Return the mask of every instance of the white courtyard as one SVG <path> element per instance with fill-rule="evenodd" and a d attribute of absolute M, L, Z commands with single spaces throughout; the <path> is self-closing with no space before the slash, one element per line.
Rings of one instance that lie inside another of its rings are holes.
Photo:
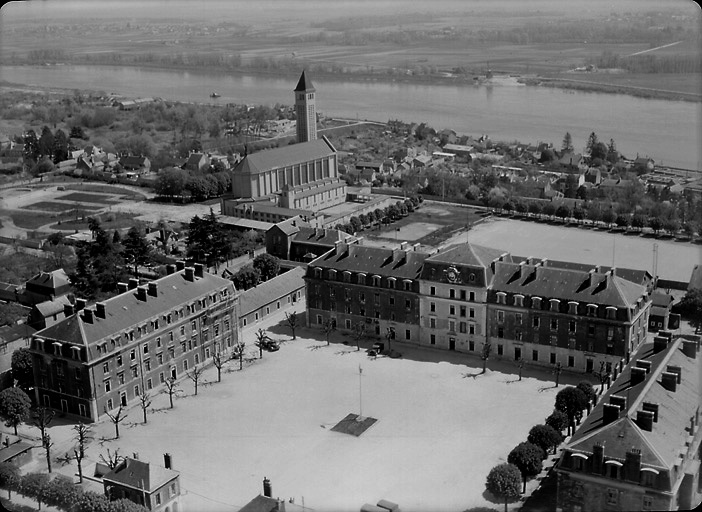
<path fill-rule="evenodd" d="M 546 374 L 537 379 L 528 369 L 519 383 L 516 368 L 508 363 L 490 363 L 488 373 L 480 376 L 481 361 L 474 357 L 394 344 L 404 357 L 370 359 L 363 349 L 358 353 L 352 341 L 335 332 L 331 346 L 304 329 L 293 342 L 284 326 L 272 327 L 271 336 L 284 342 L 281 349 L 238 370 L 238 363 L 216 383 L 216 370 L 209 367 L 204 378 L 212 385 L 200 385 L 198 397 L 193 396 L 193 385 L 187 378 L 182 383 L 184 394 L 170 411 L 166 394 L 155 397 L 147 426 L 140 423 L 143 415 L 137 403 L 133 405 L 116 441 L 112 423 L 104 421 L 94 426 L 96 434 L 86 456 L 93 461 L 118 447 L 123 456 L 137 452 L 141 460 L 162 464 L 165 451 L 173 455 L 174 469 L 181 471 L 184 509 L 191 511 L 237 510 L 262 491 L 263 476 L 271 479 L 274 497 L 295 501 L 294 511 L 304 502 L 306 509 L 320 511 L 358 510 L 365 502 L 374 503 L 383 498 L 397 502 L 406 511 L 461 511 L 474 506 L 494 506 L 483 497 L 486 474 L 518 443 L 525 440 L 529 429 L 551 413 L 556 390 Z M 379 420 L 359 438 L 329 430 L 348 413 L 360 413 L 359 364 L 362 372 L 362 414 Z M 53 428 L 52 438 L 70 438 L 69 425 Z M 253 332 L 244 332 L 251 357 L 259 355 L 252 342 Z M 55 448 L 55 456 L 70 448 L 68 439 Z M 76 471 L 75 463 L 57 470 L 69 474 Z M 33 467 L 43 466 L 39 452 Z M 561 382 L 581 379 L 561 376 Z"/>

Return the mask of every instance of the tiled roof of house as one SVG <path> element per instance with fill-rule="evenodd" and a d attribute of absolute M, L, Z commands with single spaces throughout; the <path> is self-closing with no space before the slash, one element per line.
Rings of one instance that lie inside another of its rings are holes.
<path fill-rule="evenodd" d="M 344 272 L 346 270 L 403 279 L 418 279 L 424 262 L 429 254 L 410 250 L 404 251 L 351 244 L 338 254 L 334 250 L 310 262 L 311 267 L 329 268 Z"/>
<path fill-rule="evenodd" d="M 106 338 L 123 332 L 127 329 L 151 319 L 213 292 L 226 286 L 233 287 L 232 281 L 204 272 L 202 277 L 194 277 L 192 282 L 186 279 L 184 270 L 166 276 L 151 282 L 157 286 L 157 296 L 146 294 L 146 301 L 137 299 L 137 289 L 130 290 L 103 301 L 107 318 L 98 318 L 94 312 L 92 322 L 84 320 L 83 310 L 38 332 L 38 337 L 87 346 L 92 360 L 95 355 L 95 343 Z"/>
<path fill-rule="evenodd" d="M 157 490 L 165 485 L 179 476 L 179 472 L 128 457 L 126 457 L 124 461 L 104 476 L 102 480 L 139 490 L 144 490 L 150 493 Z"/>
<path fill-rule="evenodd" d="M 27 285 L 32 285 L 47 288 L 57 289 L 63 286 L 69 285 L 70 283 L 67 275 L 63 269 L 58 269 L 51 272 L 42 272 L 30 279 L 27 283 Z"/>
<path fill-rule="evenodd" d="M 270 228 L 276 227 L 282 231 L 286 235 L 291 235 L 300 231 L 300 219 L 294 218 L 290 218 L 279 222 Z"/>
<path fill-rule="evenodd" d="M 286 166 L 290 166 L 314 160 L 327 158 L 335 154 L 336 150 L 328 139 L 324 135 L 321 139 L 317 139 L 310 141 L 262 151 L 247 155 L 234 169 L 234 173 L 256 174 L 270 170 L 280 168 Z"/>
<path fill-rule="evenodd" d="M 686 442 L 689 436 L 690 417 L 695 415 L 700 405 L 700 391 L 699 384 L 702 377 L 702 367 L 699 350 L 696 359 L 687 355 L 682 351 L 683 338 L 679 338 L 669 345 L 667 349 L 657 353 L 653 351 L 652 344 L 643 345 L 600 401 L 573 436 L 566 449 L 592 453 L 593 444 L 604 443 L 606 457 L 625 459 L 626 452 L 633 447 L 641 450 L 642 463 L 670 469 L 679 458 L 681 449 L 687 449 Z M 613 394 L 626 398 L 626 405 L 619 418 L 605 426 L 603 420 L 603 406 Z M 641 429 L 634 421 L 644 402 L 658 405 L 658 414 L 651 431 Z M 660 376 L 669 366 L 678 366 L 681 370 L 681 379 L 674 392 L 660 384 Z M 650 360 L 651 368 L 642 382 L 631 386 L 631 366 L 639 359 Z"/>
<path fill-rule="evenodd" d="M 520 264 L 503 261 L 496 263 L 495 274 L 492 287 L 494 290 L 569 301 L 577 301 L 619 307 L 630 307 L 636 304 L 637 300 L 647 291 L 645 287 L 626 280 L 616 275 L 598 273 L 549 267 L 541 265 Z"/>
<path fill-rule="evenodd" d="M 239 512 L 285 512 L 286 509 L 284 501 L 280 501 L 276 499 L 268 497 L 262 495 L 258 495 L 249 502 L 243 508 L 239 509 Z"/>
<path fill-rule="evenodd" d="M 186 167 L 193 167 L 197 168 L 202 160 L 205 156 L 203 153 L 191 153 L 188 158 L 187 162 L 185 163 Z"/>
<path fill-rule="evenodd" d="M 306 76 L 306 72 L 303 70 L 296 87 L 295 86 L 294 92 L 301 92 L 303 91 L 312 92 L 316 91 L 311 81 Z"/>
<path fill-rule="evenodd" d="M 242 316 L 250 313 L 278 299 L 285 294 L 304 287 L 305 285 L 303 278 L 306 271 L 306 267 L 296 267 L 288 271 L 241 293 L 240 298 L 240 308 Z"/>
<path fill-rule="evenodd" d="M 337 240 L 348 240 L 354 238 L 353 236 L 339 230 L 333 229 L 319 229 L 308 227 L 300 227 L 298 232 L 294 236 L 291 241 L 295 242 L 309 244 L 316 244 L 329 246 L 333 246 Z"/>
<path fill-rule="evenodd" d="M 67 296 L 63 295 L 55 298 L 55 299 L 42 302 L 35 305 L 35 307 L 44 319 L 48 317 L 64 311 L 64 305 L 70 305 L 71 303 Z"/>
<path fill-rule="evenodd" d="M 19 339 L 32 337 L 30 336 L 37 331 L 34 328 L 25 323 L 21 324 L 0 326 L 0 340 L 7 343 L 10 343 Z"/>

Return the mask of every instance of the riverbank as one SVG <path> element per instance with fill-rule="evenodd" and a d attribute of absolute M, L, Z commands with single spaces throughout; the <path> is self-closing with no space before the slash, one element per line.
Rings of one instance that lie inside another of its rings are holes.
<path fill-rule="evenodd" d="M 453 86 L 462 85 L 470 87 L 497 85 L 497 79 L 510 77 L 525 85 L 567 89 L 612 94 L 623 94 L 641 98 L 677 101 L 702 102 L 702 93 L 675 90 L 590 80 L 583 80 L 567 77 L 552 77 L 533 74 L 503 74 L 498 70 L 494 70 L 494 79 L 487 79 L 483 76 L 449 74 L 431 74 L 427 75 L 362 72 L 345 73 L 327 72 L 321 69 L 314 69 L 314 78 L 319 81 L 333 81 L 367 83 L 409 84 L 439 86 Z M 299 75 L 299 69 L 278 69 L 272 70 L 244 67 L 225 69 L 217 69 L 195 65 L 180 65 L 152 63 L 141 63 L 137 64 L 104 62 L 76 63 L 65 63 L 43 64 L 47 66 L 79 65 L 123 68 L 168 70 L 175 71 L 198 71 L 207 70 L 208 74 L 225 76 L 235 74 L 257 77 L 295 80 Z M 689 75 L 665 75 L 664 80 L 668 83 L 679 83 L 681 77 L 689 78 Z M 36 67 L 42 64 L 26 63 L 0 62 L 0 66 L 23 66 Z M 650 77 L 646 82 L 657 82 L 655 75 L 653 81 Z M 693 83 L 692 90 L 697 90 Z"/>

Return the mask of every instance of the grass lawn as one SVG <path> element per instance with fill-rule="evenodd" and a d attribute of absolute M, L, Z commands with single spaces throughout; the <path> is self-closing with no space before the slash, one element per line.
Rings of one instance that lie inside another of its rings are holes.
<path fill-rule="evenodd" d="M 106 194 L 121 194 L 123 199 L 136 200 L 142 200 L 146 198 L 143 194 L 126 189 L 118 186 L 85 183 L 81 184 L 68 185 L 64 188 L 68 190 L 75 190 L 83 192 L 90 192 Z"/>
<path fill-rule="evenodd" d="M 31 230 L 36 229 L 53 221 L 59 216 L 57 214 L 53 214 L 37 212 L 29 212 L 13 211 L 10 215 L 13 222 L 17 227 Z"/>
<path fill-rule="evenodd" d="M 119 202 L 111 198 L 111 196 L 102 195 L 86 193 L 82 192 L 74 192 L 62 196 L 58 196 L 57 199 L 68 201 L 85 202 L 91 203 L 106 204 L 115 204 Z"/>
<path fill-rule="evenodd" d="M 41 201 L 23 207 L 23 209 L 32 210 L 36 210 L 51 211 L 59 213 L 65 213 L 78 207 L 84 210 L 99 210 L 103 208 L 99 206 L 82 204 L 78 205 L 73 205 L 49 201 Z"/>
<path fill-rule="evenodd" d="M 241 372 L 235 362 L 218 383 L 215 369 L 207 369 L 197 397 L 187 377 L 181 382 L 182 394 L 177 398 L 174 409 L 168 409 L 168 396 L 155 393 L 147 425 L 141 425 L 141 411 L 135 402 L 118 440 L 114 440 L 114 426 L 107 420 L 94 426 L 96 441 L 89 448 L 90 460 L 118 447 L 121 453 L 139 452 L 140 459 L 161 464 L 165 451 L 173 455 L 174 467 L 180 471 L 185 509 L 214 511 L 238 509 L 261 492 L 262 477 L 270 477 L 276 497 L 291 498 L 317 511 L 352 511 L 383 498 L 396 502 L 406 511 L 460 511 L 477 506 L 502 507 L 489 502 L 484 495 L 485 476 L 493 466 L 504 461 L 510 450 L 526 438 L 529 429 L 550 414 L 557 389 L 547 376 L 526 371 L 519 382 L 516 367 L 507 362 L 490 364 L 487 374 L 480 375 L 481 361 L 476 357 L 394 344 L 403 357 L 370 359 L 363 350 L 356 351 L 353 341 L 336 332 L 329 347 L 320 333 L 300 328 L 297 340 L 291 342 L 288 328 L 274 326 L 267 332 L 283 343 L 280 352 L 264 353 L 262 361 L 252 344 L 253 330 L 243 332 L 251 360 Z M 359 437 L 331 431 L 334 426 L 352 412 L 379 420 Z M 363 371 L 359 386 L 359 366 Z"/>
<path fill-rule="evenodd" d="M 101 227 L 107 231 L 118 229 L 130 228 L 136 224 L 134 219 L 138 214 L 122 212 L 110 212 L 110 213 L 99 215 L 100 219 Z M 71 219 L 54 224 L 50 226 L 51 228 L 65 230 L 83 230 L 88 228 L 87 216 L 85 220 L 77 219 Z"/>

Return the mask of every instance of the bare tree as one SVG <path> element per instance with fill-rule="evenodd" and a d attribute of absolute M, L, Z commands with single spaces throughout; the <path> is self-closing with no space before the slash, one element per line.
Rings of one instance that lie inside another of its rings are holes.
<path fill-rule="evenodd" d="M 117 448 L 113 454 L 110 451 L 108 447 L 107 454 L 107 458 L 102 454 L 100 454 L 99 458 L 102 463 L 108 466 L 111 470 L 116 468 L 125 458 L 119 454 L 119 448 Z"/>
<path fill-rule="evenodd" d="M 562 367 L 560 362 L 557 362 L 553 370 L 553 372 L 555 375 L 555 387 L 558 387 L 559 385 L 560 374 L 563 372 Z"/>
<path fill-rule="evenodd" d="M 336 330 L 335 322 L 333 319 L 329 318 L 324 322 L 323 326 L 323 330 L 327 342 L 327 346 L 331 345 L 330 344 L 330 337 L 332 333 Z"/>
<path fill-rule="evenodd" d="M 366 334 L 366 326 L 364 322 L 359 321 L 359 322 L 355 324 L 353 333 L 353 337 L 356 342 L 357 351 L 360 351 L 360 343 L 361 339 L 365 338 Z"/>
<path fill-rule="evenodd" d="M 286 311 L 286 321 L 292 332 L 293 340 L 296 340 L 296 329 L 298 326 L 298 317 L 295 311 L 291 311 L 293 312 L 289 314 Z"/>
<path fill-rule="evenodd" d="M 256 343 L 259 349 L 260 355 L 260 359 L 262 359 L 263 350 L 264 346 L 270 341 L 270 337 L 268 336 L 266 331 L 260 328 L 259 328 L 255 335 L 257 339 Z"/>
<path fill-rule="evenodd" d="M 517 365 L 518 371 L 519 381 L 523 380 L 522 379 L 522 373 L 525 363 L 524 359 L 520 357 L 515 362 L 516 367 Z"/>
<path fill-rule="evenodd" d="M 33 418 L 33 425 L 39 429 L 41 434 L 42 445 L 45 450 L 47 463 L 48 472 L 52 473 L 51 460 L 51 448 L 53 444 L 48 433 L 48 428 L 53 419 L 55 414 L 53 410 L 40 405 L 34 413 Z"/>
<path fill-rule="evenodd" d="M 202 377 L 205 368 L 196 366 L 186 373 L 186 374 L 190 380 L 194 383 L 195 397 L 198 393 L 198 386 L 199 382 Z"/>
<path fill-rule="evenodd" d="M 120 404 L 120 406 L 116 413 L 112 413 L 108 410 L 106 406 L 105 406 L 104 410 L 106 414 L 115 427 L 115 438 L 119 439 L 120 436 L 119 431 L 119 424 L 126 419 L 127 415 L 124 409 L 124 406 Z"/>
<path fill-rule="evenodd" d="M 239 359 L 239 370 L 243 370 L 243 357 L 244 353 L 245 343 L 240 340 L 236 345 L 234 350 L 231 355 L 231 359 Z"/>
<path fill-rule="evenodd" d="M 74 450 L 74 455 L 78 466 L 79 478 L 79 483 L 83 483 L 82 462 L 85 456 L 86 446 L 90 440 L 93 440 L 91 426 L 80 422 L 72 428 L 76 433 L 73 439 L 78 443 Z"/>
<path fill-rule="evenodd" d="M 226 363 L 226 358 L 221 354 L 222 353 L 218 351 L 214 353 L 212 358 L 213 364 L 217 370 L 217 375 L 218 379 L 217 382 L 221 382 L 221 373 L 222 369 Z"/>
<path fill-rule="evenodd" d="M 483 362 L 482 373 L 483 375 L 486 371 L 487 362 L 491 354 L 492 350 L 491 341 L 487 340 L 483 343 L 483 347 L 480 356 Z"/>
<path fill-rule="evenodd" d="M 387 328 L 386 331 L 385 337 L 388 345 L 388 350 L 390 353 L 392 352 L 391 341 L 394 337 L 394 332 L 391 328 Z"/>
<path fill-rule="evenodd" d="M 151 402 L 151 397 L 148 393 L 144 392 L 139 396 L 141 409 L 142 407 L 144 423 L 147 423 L 147 409 L 151 406 L 152 400 Z"/>
<path fill-rule="evenodd" d="M 599 380 L 600 386 L 599 394 L 602 394 L 604 390 L 605 384 L 609 382 L 611 373 L 607 369 L 605 361 L 600 361 L 600 370 L 592 373 Z"/>
<path fill-rule="evenodd" d="M 169 395 L 170 405 L 171 410 L 174 406 L 173 401 L 173 396 L 176 395 L 179 389 L 179 383 L 172 377 L 167 379 L 164 383 L 166 389 L 163 390 L 163 392 Z"/>

